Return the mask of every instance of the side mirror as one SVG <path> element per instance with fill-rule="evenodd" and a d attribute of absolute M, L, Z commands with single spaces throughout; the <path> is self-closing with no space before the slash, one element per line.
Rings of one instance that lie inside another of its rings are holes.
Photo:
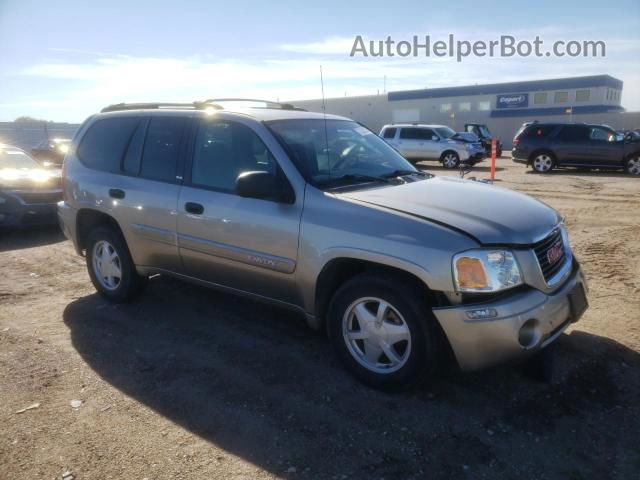
<path fill-rule="evenodd" d="M 439 141 L 439 137 L 435 135 L 434 134 L 431 138 L 432 141 Z"/>
<path fill-rule="evenodd" d="M 265 171 L 248 171 L 242 173 L 237 177 L 235 187 L 235 193 L 241 197 L 280 201 L 288 203 L 293 203 L 293 193 L 288 191 L 289 189 L 284 188 L 282 184 L 277 177 L 270 173 Z"/>

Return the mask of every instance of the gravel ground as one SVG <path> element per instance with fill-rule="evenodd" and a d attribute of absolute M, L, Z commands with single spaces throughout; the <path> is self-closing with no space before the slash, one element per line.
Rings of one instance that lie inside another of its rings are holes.
<path fill-rule="evenodd" d="M 348 478 L 403 479 L 416 478 L 637 479 L 640 471 L 640 349 L 640 180 L 619 173 L 570 171 L 538 176 L 505 158 L 498 161 L 498 184 L 533 195 L 560 210 L 567 217 L 572 243 L 589 277 L 591 308 L 557 343 L 555 351 L 556 375 L 552 383 L 538 383 L 525 376 L 512 365 L 472 374 L 462 374 L 451 368 L 431 385 L 407 393 L 389 394 L 365 388 L 346 374 L 332 356 L 326 338 L 309 330 L 297 315 L 163 277 L 154 277 L 144 295 L 129 305 L 111 306 L 93 292 L 83 261 L 56 229 L 0 232 L 0 479 L 54 479 L 69 471 L 78 479 L 180 479 Z M 421 167 L 438 174 L 452 174 L 426 162 Z M 473 173 L 481 178 L 488 176 L 487 161 Z"/>

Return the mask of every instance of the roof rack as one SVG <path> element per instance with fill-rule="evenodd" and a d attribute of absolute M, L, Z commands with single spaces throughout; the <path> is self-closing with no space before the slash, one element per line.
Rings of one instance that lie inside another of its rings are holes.
<path fill-rule="evenodd" d="M 225 102 L 244 102 L 261 103 L 265 104 L 265 107 L 251 107 L 253 108 L 257 108 L 280 109 L 285 110 L 306 111 L 305 109 L 299 108 L 289 103 L 284 103 L 261 99 L 241 98 L 212 98 L 200 103 L 211 104 L 217 104 Z"/>
<path fill-rule="evenodd" d="M 140 103 L 121 103 L 109 105 L 101 110 L 101 113 L 120 111 L 147 109 L 186 109 L 201 110 L 211 108 L 218 110 L 224 109 L 218 102 L 245 102 L 264 103 L 265 107 L 252 107 L 255 108 L 263 108 L 289 110 L 307 111 L 296 107 L 291 104 L 285 103 L 275 102 L 267 100 L 240 98 L 219 98 L 217 99 L 209 99 L 202 101 L 195 101 L 191 103 L 172 103 L 162 102 Z"/>

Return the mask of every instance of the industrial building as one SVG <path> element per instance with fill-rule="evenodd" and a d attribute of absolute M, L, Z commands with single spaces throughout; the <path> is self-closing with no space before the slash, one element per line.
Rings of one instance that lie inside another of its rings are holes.
<path fill-rule="evenodd" d="M 628 113 L 621 105 L 623 82 L 609 75 L 590 76 L 453 87 L 398 91 L 377 95 L 324 99 L 326 113 L 341 115 L 357 120 L 377 132 L 386 124 L 406 122 L 440 124 L 448 125 L 458 131 L 463 130 L 465 123 L 485 123 L 496 137 L 509 149 L 514 135 L 522 123 L 532 121 L 556 121 L 563 120 L 577 122 L 604 123 L 618 129 L 629 129 L 640 128 L 640 112 Z M 313 111 L 322 112 L 322 99 L 289 102 L 298 107 Z"/>

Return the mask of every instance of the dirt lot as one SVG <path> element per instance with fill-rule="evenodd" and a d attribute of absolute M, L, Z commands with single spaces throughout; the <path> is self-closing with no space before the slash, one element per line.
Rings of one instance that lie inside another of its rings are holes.
<path fill-rule="evenodd" d="M 449 371 L 435 384 L 409 393 L 387 394 L 365 388 L 344 373 L 331 354 L 326 338 L 308 330 L 296 315 L 162 277 L 154 278 L 145 294 L 131 305 L 111 306 L 94 293 L 81 258 L 55 229 L 0 234 L 0 479 L 54 479 L 70 469 L 77 479 L 180 479 L 345 478 L 405 479 L 409 478 L 624 479 L 640 477 L 640 179 L 616 173 L 561 172 L 538 176 L 501 158 L 498 172 L 499 184 L 536 196 L 566 214 L 573 245 L 591 281 L 591 307 L 583 319 L 559 340 L 556 351 L 556 377 L 551 384 L 535 382 L 510 365 L 473 375 Z M 488 176 L 486 161 L 475 173 L 482 178 Z M 422 167 L 439 174 L 446 173 L 430 164 Z M 40 406 L 21 413 L 16 412 L 35 403 Z M 71 406 L 73 399 L 83 402 L 76 409 Z"/>

